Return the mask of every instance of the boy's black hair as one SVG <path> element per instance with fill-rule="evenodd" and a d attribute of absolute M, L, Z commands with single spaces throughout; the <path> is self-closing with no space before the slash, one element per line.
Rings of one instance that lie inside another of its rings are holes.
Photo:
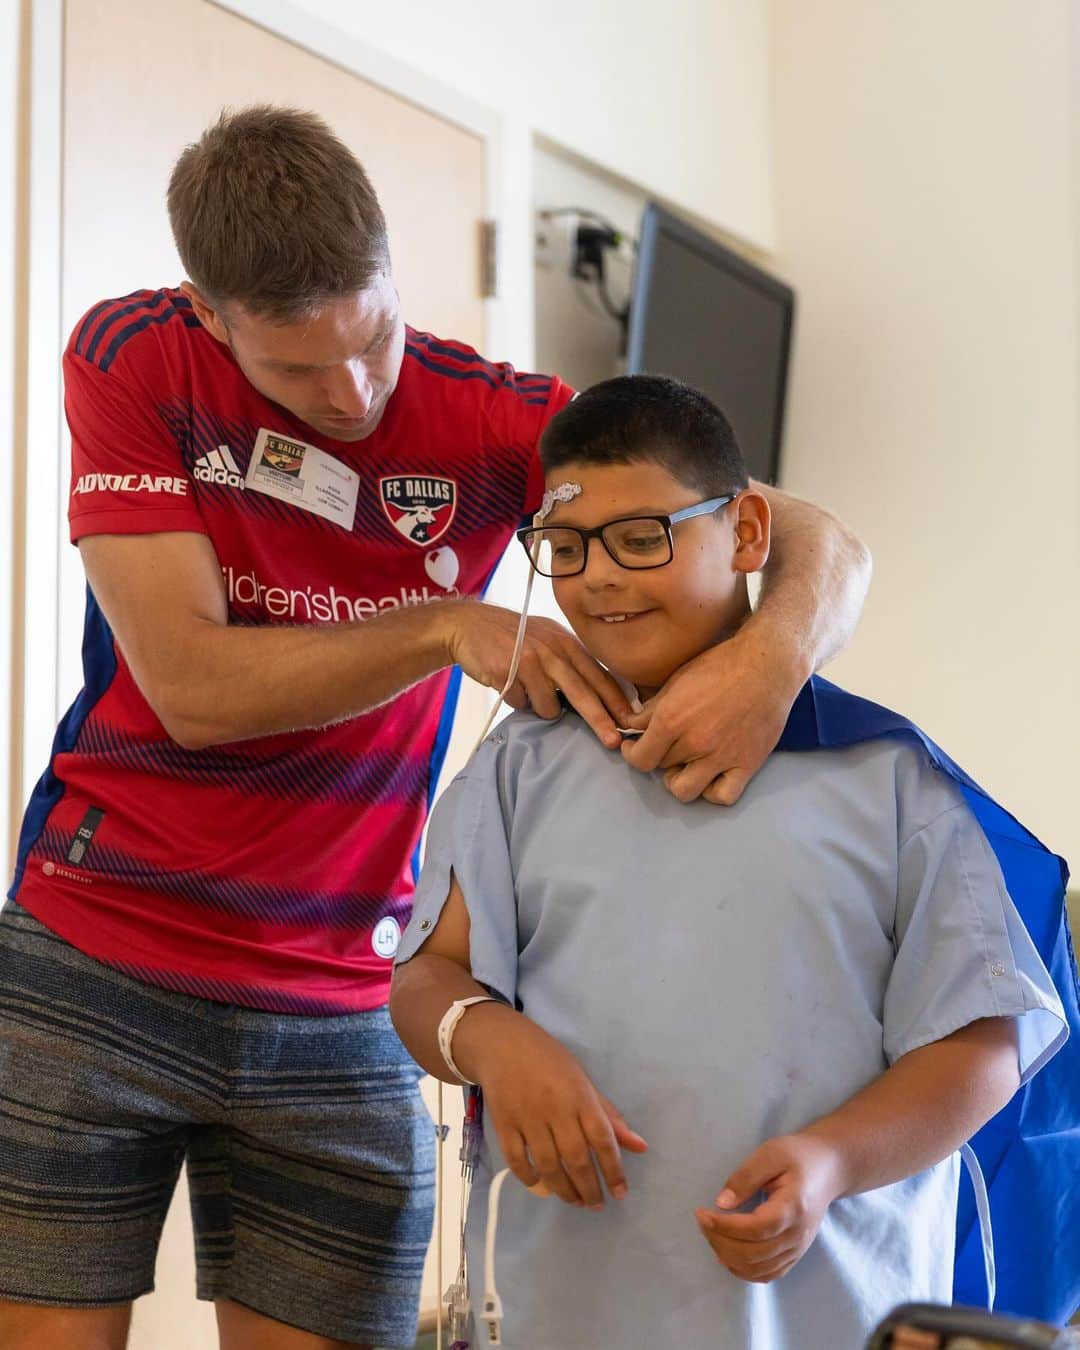
<path fill-rule="evenodd" d="M 748 487 L 747 469 L 730 423 L 718 407 L 701 392 L 668 376 L 636 375 L 613 378 L 586 389 L 550 421 L 540 441 L 540 456 L 545 472 L 573 462 L 601 465 L 653 462 L 663 467 L 675 478 L 709 498 Z"/>

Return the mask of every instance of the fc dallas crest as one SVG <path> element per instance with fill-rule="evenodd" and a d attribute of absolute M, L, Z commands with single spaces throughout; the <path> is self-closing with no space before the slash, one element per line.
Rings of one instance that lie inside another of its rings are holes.
<path fill-rule="evenodd" d="M 394 529 L 419 547 L 425 548 L 445 534 L 454 519 L 457 500 L 457 486 L 455 480 L 444 477 L 398 475 L 380 478 L 380 498 L 383 509 Z"/>

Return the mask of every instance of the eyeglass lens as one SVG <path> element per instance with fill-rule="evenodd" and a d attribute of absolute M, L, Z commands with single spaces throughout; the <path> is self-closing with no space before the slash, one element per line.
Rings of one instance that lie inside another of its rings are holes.
<path fill-rule="evenodd" d="M 670 560 L 670 539 L 662 522 L 649 518 L 636 518 L 610 523 L 603 528 L 601 537 L 610 555 L 622 566 L 629 568 L 645 568 L 660 565 Z M 527 539 L 528 550 L 542 574 L 556 577 L 574 574 L 583 570 L 586 542 L 578 532 L 568 528 L 548 527 L 531 532 Z"/>

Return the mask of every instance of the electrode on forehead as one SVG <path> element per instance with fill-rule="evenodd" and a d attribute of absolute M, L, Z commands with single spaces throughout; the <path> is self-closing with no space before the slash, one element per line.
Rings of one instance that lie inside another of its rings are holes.
<path fill-rule="evenodd" d="M 533 524 L 537 526 L 541 525 L 556 504 L 569 502 L 582 493 L 583 489 L 580 483 L 567 481 L 544 493 L 541 505 L 534 517 Z"/>

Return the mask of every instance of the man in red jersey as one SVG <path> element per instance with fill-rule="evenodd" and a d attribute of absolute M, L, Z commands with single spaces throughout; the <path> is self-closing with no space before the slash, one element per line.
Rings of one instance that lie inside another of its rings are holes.
<path fill-rule="evenodd" d="M 99 303 L 76 325 L 63 359 L 73 458 L 70 520 L 88 575 L 84 689 L 58 728 L 52 758 L 28 806 L 10 898 L 0 924 L 0 1346 L 123 1347 L 133 1298 L 151 1288 L 157 1239 L 180 1166 L 188 1161 L 201 1298 L 215 1300 L 224 1350 L 319 1350 L 334 1346 L 411 1345 L 432 1204 L 433 1137 L 413 1066 L 390 1027 L 386 1007 L 393 955 L 412 900 L 414 856 L 446 744 L 460 672 L 500 689 L 508 671 L 518 616 L 480 600 L 516 524 L 538 506 L 543 481 L 535 448 L 544 425 L 573 395 L 557 378 L 524 374 L 405 325 L 393 284 L 383 215 L 361 165 L 314 115 L 259 107 L 224 117 L 178 160 L 168 191 L 173 230 L 189 282 Z M 602 741 L 637 771 L 663 770 L 674 795 L 731 804 L 772 749 L 803 680 L 849 637 L 868 582 L 866 551 L 837 521 L 766 488 L 774 513 L 775 553 L 760 609 L 735 638 L 685 666 L 644 713 L 634 717 L 616 683 L 559 624 L 531 619 L 511 703 L 554 717 L 565 695 Z M 623 747 L 615 727 L 631 722 L 646 733 Z"/>

